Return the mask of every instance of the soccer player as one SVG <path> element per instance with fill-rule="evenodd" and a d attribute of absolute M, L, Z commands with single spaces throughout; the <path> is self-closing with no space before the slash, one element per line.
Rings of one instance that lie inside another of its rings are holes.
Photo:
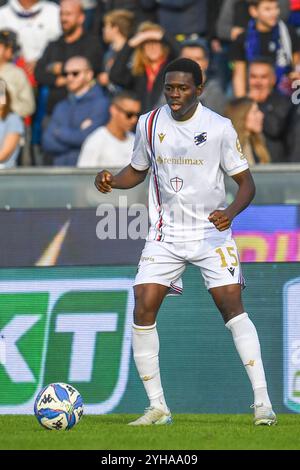
<path fill-rule="evenodd" d="M 198 64 L 190 59 L 181 58 L 167 64 L 164 74 L 164 91 L 167 104 L 144 115 L 139 119 L 131 163 L 115 176 L 105 170 L 97 174 L 95 181 L 96 188 L 103 193 L 109 193 L 113 188 L 122 189 L 132 188 L 142 182 L 151 168 L 149 195 L 150 230 L 140 261 L 134 285 L 135 302 L 133 332 L 133 350 L 136 366 L 145 388 L 150 404 L 143 416 L 128 424 L 135 425 L 159 425 L 172 423 L 172 417 L 165 400 L 161 383 L 159 363 L 159 341 L 156 325 L 156 317 L 164 297 L 170 293 L 182 294 L 181 276 L 188 261 L 200 268 L 205 284 L 222 316 L 226 326 L 232 333 L 234 343 L 248 374 L 254 393 L 254 424 L 276 424 L 276 418 L 268 394 L 259 341 L 255 327 L 245 310 L 241 298 L 243 279 L 236 246 L 230 228 L 233 218 L 249 205 L 255 194 L 255 185 L 231 121 L 204 107 L 199 101 L 202 89 L 202 72 Z M 224 173 L 232 177 L 239 186 L 234 200 L 227 208 L 225 202 Z"/>

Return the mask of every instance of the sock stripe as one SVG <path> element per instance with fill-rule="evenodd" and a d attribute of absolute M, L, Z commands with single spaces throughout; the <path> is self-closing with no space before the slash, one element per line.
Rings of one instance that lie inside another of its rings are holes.
<path fill-rule="evenodd" d="M 148 326 L 136 325 L 133 322 L 132 327 L 134 329 L 140 331 L 148 331 L 152 330 L 156 328 L 156 323 L 153 325 Z"/>

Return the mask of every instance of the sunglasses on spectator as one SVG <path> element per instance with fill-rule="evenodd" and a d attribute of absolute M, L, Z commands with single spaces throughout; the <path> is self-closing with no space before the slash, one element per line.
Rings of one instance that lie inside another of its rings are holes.
<path fill-rule="evenodd" d="M 76 77 L 82 72 L 84 71 L 82 70 L 75 70 L 73 71 L 65 71 L 61 74 L 65 77 L 69 76 L 70 74 L 72 77 Z"/>
<path fill-rule="evenodd" d="M 126 119 L 130 119 L 134 117 L 137 118 L 139 117 L 139 113 L 131 111 L 127 111 L 125 110 L 117 104 L 115 102 L 114 105 L 119 111 L 123 112 L 123 114 L 128 118 Z"/>

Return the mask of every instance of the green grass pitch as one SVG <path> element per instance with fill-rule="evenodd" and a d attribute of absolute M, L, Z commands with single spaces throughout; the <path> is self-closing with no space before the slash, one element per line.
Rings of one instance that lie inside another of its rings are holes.
<path fill-rule="evenodd" d="M 79 424 L 70 431 L 47 431 L 41 427 L 34 416 L 22 416 L 10 415 L 0 416 L 0 426 L 1 432 L 0 449 L 37 449 L 120 450 L 171 450 L 250 449 L 300 449 L 299 416 L 291 414 L 283 414 L 278 417 L 279 425 L 270 427 L 266 426 L 255 427 L 252 423 L 252 415 L 180 414 L 174 416 L 174 423 L 169 426 L 131 427 L 125 425 L 137 415 L 114 414 L 98 416 L 84 416 Z"/>

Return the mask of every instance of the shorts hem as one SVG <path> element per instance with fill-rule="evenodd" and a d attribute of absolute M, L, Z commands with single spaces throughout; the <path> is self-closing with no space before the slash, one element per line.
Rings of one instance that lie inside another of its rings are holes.
<path fill-rule="evenodd" d="M 183 289 L 175 285 L 173 280 L 170 282 L 162 280 L 158 278 L 154 278 L 150 279 L 137 281 L 134 281 L 133 287 L 142 284 L 151 284 L 149 283 L 158 284 L 169 288 L 170 292 L 168 295 L 182 295 L 183 291 Z"/>
<path fill-rule="evenodd" d="M 246 288 L 245 287 L 245 282 L 238 281 L 234 282 L 231 281 L 229 282 L 220 281 L 220 283 L 215 283 L 212 285 L 206 286 L 207 290 L 209 290 L 213 288 L 226 286 L 229 285 L 233 285 L 237 284 L 241 285 L 242 289 Z"/>

